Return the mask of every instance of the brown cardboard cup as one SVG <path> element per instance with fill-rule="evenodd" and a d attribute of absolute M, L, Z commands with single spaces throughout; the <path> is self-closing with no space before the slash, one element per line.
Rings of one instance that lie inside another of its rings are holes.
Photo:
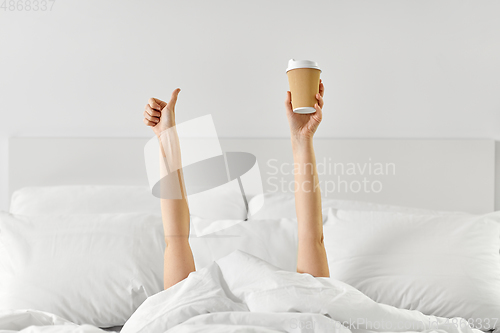
<path fill-rule="evenodd" d="M 319 92 L 319 86 L 321 70 L 316 62 L 308 60 L 298 60 L 290 59 L 287 70 L 288 81 L 291 93 L 291 100 L 293 112 L 298 113 L 304 113 L 304 114 L 316 112 L 314 106 L 317 102 L 315 95 Z"/>

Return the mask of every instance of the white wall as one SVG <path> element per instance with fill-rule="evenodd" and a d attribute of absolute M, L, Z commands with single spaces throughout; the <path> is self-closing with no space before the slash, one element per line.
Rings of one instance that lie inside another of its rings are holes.
<path fill-rule="evenodd" d="M 324 121 L 316 135 L 324 137 L 375 138 L 500 138 L 500 19 L 500 2 L 495 0 L 415 0 L 273 1 L 265 0 L 239 1 L 135 1 L 57 0 L 51 11 L 0 11 L 0 209 L 7 209 L 7 137 L 15 136 L 147 136 L 152 133 L 142 124 L 142 109 L 150 96 L 167 99 L 176 87 L 182 88 L 177 109 L 179 122 L 209 113 L 213 115 L 219 137 L 287 137 L 288 129 L 283 104 L 287 87 L 285 69 L 289 58 L 317 60 L 322 68 L 325 87 Z"/>

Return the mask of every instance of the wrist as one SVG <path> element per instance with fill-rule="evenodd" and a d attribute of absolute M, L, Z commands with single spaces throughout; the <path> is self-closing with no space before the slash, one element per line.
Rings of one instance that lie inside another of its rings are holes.
<path fill-rule="evenodd" d="M 292 137 L 292 149 L 295 162 L 296 161 L 301 161 L 301 160 L 309 158 L 310 154 L 314 151 L 312 138 L 296 138 Z"/>
<path fill-rule="evenodd" d="M 175 124 L 172 126 L 170 126 L 163 129 L 159 132 L 157 133 L 155 133 L 158 139 L 161 139 L 161 137 L 168 136 L 170 137 L 174 135 L 175 137 L 177 134 Z"/>
<path fill-rule="evenodd" d="M 297 149 L 306 148 L 312 147 L 313 140 L 313 136 L 309 137 L 294 135 L 291 136 L 292 147 L 293 149 Z"/>

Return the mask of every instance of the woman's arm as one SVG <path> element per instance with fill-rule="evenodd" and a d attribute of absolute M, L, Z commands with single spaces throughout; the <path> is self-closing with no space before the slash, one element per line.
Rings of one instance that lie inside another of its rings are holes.
<path fill-rule="evenodd" d="M 288 90 L 285 103 L 291 131 L 291 139 L 295 169 L 295 200 L 298 225 L 298 248 L 297 271 L 301 273 L 307 273 L 319 277 L 329 277 L 329 271 L 327 259 L 323 241 L 323 225 L 321 199 L 313 142 L 313 136 L 322 118 L 322 113 L 324 89 L 323 83 L 320 81 L 319 93 L 316 97 L 318 102 L 315 106 L 316 112 L 312 114 L 297 114 L 293 112 L 291 101 L 291 94 Z"/>
<path fill-rule="evenodd" d="M 164 290 L 186 278 L 195 268 L 193 256 L 189 243 L 189 238 L 190 217 L 182 170 L 179 140 L 175 127 L 175 105 L 180 88 L 173 92 L 170 102 L 166 103 L 157 99 L 151 98 L 146 106 L 144 114 L 144 121 L 147 125 L 152 127 L 160 142 L 160 153 L 164 163 L 160 163 L 160 171 L 161 179 L 170 172 L 174 172 L 175 182 L 162 182 L 160 190 L 161 198 L 161 208 L 166 246 L 164 257 Z M 174 193 L 179 195 L 179 199 L 171 199 Z"/>

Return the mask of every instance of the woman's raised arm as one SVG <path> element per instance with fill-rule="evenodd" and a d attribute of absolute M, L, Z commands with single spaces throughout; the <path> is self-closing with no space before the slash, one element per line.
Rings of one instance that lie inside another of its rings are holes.
<path fill-rule="evenodd" d="M 196 268 L 189 242 L 190 217 L 182 170 L 180 146 L 178 137 L 175 127 L 175 106 L 180 89 L 176 89 L 172 94 L 170 101 L 166 103 L 155 98 L 151 98 L 145 108 L 144 119 L 145 124 L 152 127 L 160 142 L 160 152 L 165 162 L 160 164 L 160 170 L 161 178 L 171 172 L 175 172 L 175 182 L 162 182 L 160 191 L 162 216 L 166 246 L 164 257 L 164 290 L 186 278 Z M 171 199 L 173 193 L 179 193 L 179 199 Z M 165 170 L 166 165 L 170 170 Z"/>
<path fill-rule="evenodd" d="M 329 269 L 323 241 L 323 225 L 321 199 L 313 142 L 313 136 L 322 119 L 322 114 L 324 86 L 320 79 L 319 92 L 316 96 L 317 102 L 315 106 L 316 112 L 311 114 L 299 114 L 293 112 L 291 101 L 291 94 L 288 90 L 285 104 L 290 128 L 295 170 L 295 201 L 298 226 L 298 247 L 297 272 L 310 274 L 317 277 L 329 277 Z"/>

